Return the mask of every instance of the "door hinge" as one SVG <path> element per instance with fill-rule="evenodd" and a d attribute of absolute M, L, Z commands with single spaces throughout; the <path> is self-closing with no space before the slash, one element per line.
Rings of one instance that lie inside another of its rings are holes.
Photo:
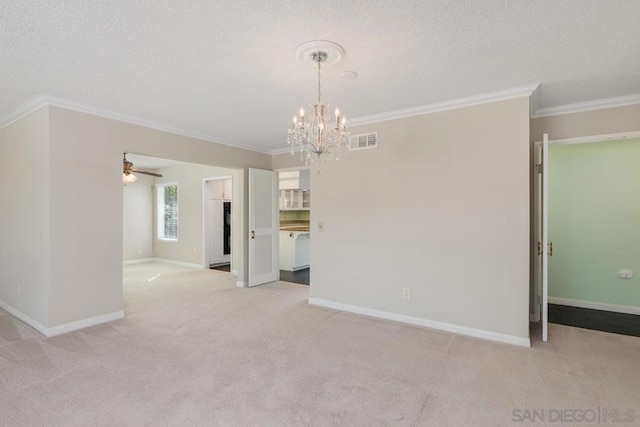
<path fill-rule="evenodd" d="M 539 164 L 535 164 L 535 169 L 538 174 L 542 173 L 542 165 L 540 162 Z"/>
<path fill-rule="evenodd" d="M 538 256 L 542 255 L 543 251 L 542 253 L 542 244 L 539 240 L 537 243 L 537 254 Z"/>

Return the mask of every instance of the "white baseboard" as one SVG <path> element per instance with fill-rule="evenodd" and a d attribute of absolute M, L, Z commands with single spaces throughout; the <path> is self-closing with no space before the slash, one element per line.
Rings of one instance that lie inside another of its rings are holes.
<path fill-rule="evenodd" d="M 131 265 L 138 264 L 149 263 L 154 261 L 154 258 L 144 258 L 142 259 L 136 259 L 123 261 L 123 265 Z"/>
<path fill-rule="evenodd" d="M 5 302 L 0 300 L 0 308 L 33 328 L 42 334 L 47 336 L 47 328 L 39 322 L 12 306 Z"/>
<path fill-rule="evenodd" d="M 236 285 L 239 287 L 244 287 L 242 288 L 248 287 L 248 282 L 238 281 L 237 280 Z"/>
<path fill-rule="evenodd" d="M 119 311 L 94 317 L 72 322 L 52 327 L 46 327 L 39 322 L 10 305 L 0 300 L 0 308 L 32 327 L 46 337 L 50 337 L 96 325 L 107 322 L 120 319 L 124 317 L 124 311 Z"/>
<path fill-rule="evenodd" d="M 204 266 L 200 264 L 183 262 L 179 261 L 172 260 L 160 258 L 152 258 L 152 262 L 156 262 L 161 263 L 177 265 L 189 268 L 196 269 L 204 269 Z"/>
<path fill-rule="evenodd" d="M 335 302 L 316 298 L 309 298 L 309 304 L 368 316 L 383 319 L 445 331 L 493 341 L 525 347 L 530 347 L 530 339 L 526 338 L 472 328 L 436 321 L 393 313 Z"/>
<path fill-rule="evenodd" d="M 124 318 L 124 311 L 120 310 L 120 311 L 97 316 L 68 323 L 48 328 L 45 334 L 48 337 L 54 336 L 62 334 L 108 322 Z"/>
<path fill-rule="evenodd" d="M 548 301 L 550 304 L 554 304 L 599 310 L 623 313 L 629 314 L 640 315 L 640 307 L 619 305 L 606 303 L 586 301 L 553 297 L 549 296 Z"/>

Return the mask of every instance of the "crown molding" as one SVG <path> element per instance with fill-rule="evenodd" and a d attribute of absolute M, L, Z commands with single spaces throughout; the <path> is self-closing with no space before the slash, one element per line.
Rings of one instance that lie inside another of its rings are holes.
<path fill-rule="evenodd" d="M 529 99 L 530 99 L 530 114 L 529 112 L 530 120 L 532 116 L 538 109 L 540 94 L 540 90 L 541 84 L 538 84 L 534 90 L 532 92 Z"/>
<path fill-rule="evenodd" d="M 507 100 L 522 97 L 530 97 L 530 111 L 534 111 L 537 107 L 538 94 L 540 85 L 539 83 L 499 91 L 466 97 L 435 103 L 404 109 L 394 110 L 387 112 L 348 119 L 349 127 L 352 127 L 421 115 L 473 106 Z M 290 147 L 275 149 L 270 151 L 271 155 L 287 153 L 290 152 Z"/>
<path fill-rule="evenodd" d="M 176 127 L 169 126 L 152 121 L 82 103 L 69 100 L 41 94 L 23 104 L 11 112 L 0 119 L 0 130 L 11 125 L 21 119 L 46 106 L 51 106 L 84 113 L 91 115 L 123 122 L 173 134 L 206 141 L 241 149 L 257 152 L 264 154 L 271 154 L 269 149 L 260 149 L 199 133 Z"/>
<path fill-rule="evenodd" d="M 512 99 L 525 96 L 530 97 L 531 118 L 535 118 L 640 104 L 640 94 L 631 95 L 563 105 L 551 107 L 538 108 L 539 90 L 541 84 L 533 84 L 504 90 L 414 107 L 354 118 L 349 121 L 350 127 L 427 114 Z M 249 146 L 176 127 L 169 126 L 128 115 L 73 101 L 41 94 L 26 102 L 4 116 L 0 118 L 0 130 L 5 128 L 38 110 L 47 106 L 52 106 L 137 125 L 165 132 L 264 154 L 276 155 L 290 152 L 290 147 L 286 147 L 269 150 Z"/>
<path fill-rule="evenodd" d="M 606 134 L 583 136 L 557 139 L 550 139 L 548 142 L 553 145 L 569 145 L 576 144 L 597 142 L 614 141 L 618 141 L 626 139 L 631 139 L 640 138 L 640 131 L 627 132 Z M 535 141 L 534 144 L 540 144 L 542 141 Z"/>
<path fill-rule="evenodd" d="M 290 154 L 291 152 L 291 147 L 287 146 L 287 147 L 275 149 L 271 150 L 270 153 L 271 155 L 282 154 Z"/>
<path fill-rule="evenodd" d="M 38 95 L 13 110 L 4 116 L 0 118 L 0 130 L 5 128 L 20 120 L 38 110 L 44 107 L 49 105 L 47 102 L 47 98 L 43 95 Z"/>
<path fill-rule="evenodd" d="M 531 116 L 532 118 L 536 118 L 566 114 L 596 110 L 610 108 L 640 104 L 640 94 L 632 95 L 608 98 L 584 102 L 548 107 L 532 110 L 533 114 Z"/>
<path fill-rule="evenodd" d="M 524 86 L 461 98 L 404 109 L 397 110 L 350 119 L 348 122 L 351 127 L 391 120 L 444 111 L 507 100 L 522 97 L 531 97 L 537 90 L 540 84 L 533 84 Z"/>
<path fill-rule="evenodd" d="M 523 96 L 530 96 L 530 104 L 531 118 L 536 118 L 611 108 L 640 104 L 640 94 L 609 98 L 544 108 L 538 108 L 540 85 L 536 84 L 507 90 L 432 104 L 352 119 L 349 122 L 350 126 L 356 126 L 389 120 L 442 111 L 510 99 Z M 563 144 L 589 142 L 636 137 L 635 133 L 631 136 L 627 133 L 574 138 L 569 138 L 565 140 L 549 141 L 553 143 Z M 271 150 L 271 154 L 280 154 L 290 152 L 289 148 Z"/>

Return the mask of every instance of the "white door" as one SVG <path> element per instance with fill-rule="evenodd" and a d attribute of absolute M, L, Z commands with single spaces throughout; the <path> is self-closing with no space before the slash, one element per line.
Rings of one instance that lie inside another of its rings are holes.
<path fill-rule="evenodd" d="M 548 339 L 548 270 L 549 258 L 553 252 L 553 244 L 549 239 L 549 233 L 548 229 L 549 219 L 548 210 L 549 170 L 549 149 L 548 134 L 544 134 L 542 145 L 542 165 L 541 169 L 542 181 L 542 250 L 542 318 L 542 339 L 545 343 Z"/>
<path fill-rule="evenodd" d="M 548 134 L 544 134 L 542 143 L 537 143 L 534 148 L 536 165 L 534 181 L 534 232 L 535 236 L 534 249 L 535 253 L 534 278 L 535 287 L 534 320 L 540 319 L 542 324 L 542 340 L 546 342 L 548 338 L 548 270 L 549 256 L 552 256 L 553 248 L 548 235 L 548 183 L 549 170 L 548 155 Z"/>
<path fill-rule="evenodd" d="M 279 280 L 279 222 L 278 199 L 278 176 L 276 172 L 256 169 L 249 169 L 249 282 L 249 287 Z"/>

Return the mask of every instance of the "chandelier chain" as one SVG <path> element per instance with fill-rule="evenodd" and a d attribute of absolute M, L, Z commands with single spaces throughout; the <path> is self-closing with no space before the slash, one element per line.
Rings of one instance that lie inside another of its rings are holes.
<path fill-rule="evenodd" d="M 322 62 L 318 61 L 318 94 L 317 103 L 320 104 L 321 102 L 321 63 Z"/>

